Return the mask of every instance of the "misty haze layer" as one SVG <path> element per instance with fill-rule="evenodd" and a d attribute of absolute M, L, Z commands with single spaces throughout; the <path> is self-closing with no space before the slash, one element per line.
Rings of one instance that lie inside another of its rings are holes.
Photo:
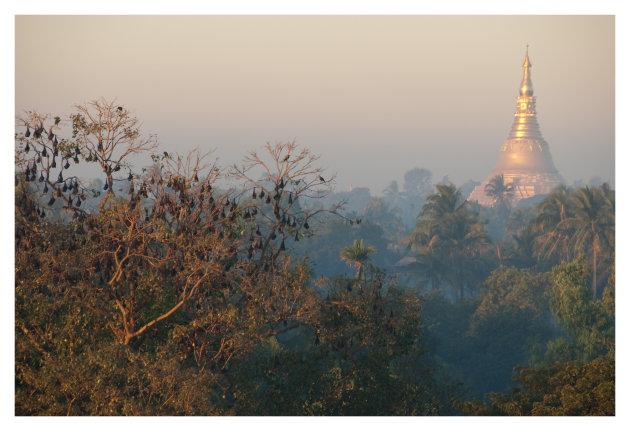
<path fill-rule="evenodd" d="M 30 108 L 55 115 L 70 113 L 72 105 L 100 98 L 117 99 L 144 121 L 143 132 L 157 134 L 163 148 L 183 152 L 193 148 L 213 149 L 224 165 L 238 161 L 246 152 L 265 143 L 296 140 L 322 156 L 322 165 L 338 175 L 338 190 L 365 185 L 379 194 L 391 180 L 400 180 L 404 172 L 416 166 L 430 168 L 436 181 L 446 175 L 458 185 L 470 179 L 481 181 L 496 164 L 498 153 L 509 131 L 520 80 L 525 44 L 529 42 L 540 125 L 559 173 L 569 182 L 596 177 L 614 182 L 614 17 L 610 16 L 338 16 L 200 16 L 196 17 L 20 16 L 16 18 L 16 115 Z"/>

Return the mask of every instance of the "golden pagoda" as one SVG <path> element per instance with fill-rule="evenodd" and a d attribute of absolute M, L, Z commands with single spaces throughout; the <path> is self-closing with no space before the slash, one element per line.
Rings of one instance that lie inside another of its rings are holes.
<path fill-rule="evenodd" d="M 533 86 L 531 78 L 531 65 L 527 50 L 523 66 L 523 76 L 520 88 L 520 94 L 517 98 L 517 105 L 511 130 L 501 149 L 496 167 L 484 181 L 471 192 L 468 201 L 477 201 L 480 205 L 491 206 L 495 201 L 486 194 L 485 187 L 496 175 L 503 175 L 505 185 L 513 185 L 514 195 L 512 201 L 514 203 L 520 200 L 538 195 L 548 194 L 564 181 L 554 166 L 548 144 L 543 138 L 537 121 L 535 105 L 536 99 L 533 95 Z"/>

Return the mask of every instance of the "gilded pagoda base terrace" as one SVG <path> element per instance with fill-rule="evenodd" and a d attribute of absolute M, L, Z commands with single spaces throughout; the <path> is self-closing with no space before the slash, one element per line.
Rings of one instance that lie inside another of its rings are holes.
<path fill-rule="evenodd" d="M 480 205 L 489 206 L 494 205 L 494 200 L 487 195 L 485 191 L 486 186 L 495 176 L 503 174 L 505 184 L 513 186 L 514 192 L 512 203 L 538 195 L 545 195 L 551 193 L 553 189 L 560 185 L 564 182 L 561 176 L 556 173 L 529 173 L 525 171 L 513 171 L 509 172 L 503 171 L 493 171 L 481 184 L 475 187 L 468 198 L 470 202 L 477 201 Z"/>

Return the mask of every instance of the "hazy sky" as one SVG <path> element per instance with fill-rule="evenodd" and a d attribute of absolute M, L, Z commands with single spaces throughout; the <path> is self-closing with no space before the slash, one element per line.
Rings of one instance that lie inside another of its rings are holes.
<path fill-rule="evenodd" d="M 539 123 L 558 170 L 569 183 L 581 178 L 586 181 L 595 176 L 614 181 L 615 116 L 614 17 L 608 16 L 109 16 L 17 16 L 16 21 L 16 114 L 28 109 L 54 114 L 68 114 L 73 105 L 100 98 L 115 99 L 142 119 L 144 133 L 156 133 L 163 150 L 184 152 L 191 148 L 213 149 L 223 165 L 238 161 L 248 150 L 260 148 L 264 143 L 294 140 L 322 155 L 322 165 L 338 175 L 338 190 L 367 185 L 377 195 L 392 180 L 402 181 L 403 172 L 416 166 L 431 169 L 436 182 L 446 175 L 458 185 L 469 179 L 482 181 L 495 166 L 500 148 L 511 127 L 521 76 L 526 42 L 529 46 Z"/>

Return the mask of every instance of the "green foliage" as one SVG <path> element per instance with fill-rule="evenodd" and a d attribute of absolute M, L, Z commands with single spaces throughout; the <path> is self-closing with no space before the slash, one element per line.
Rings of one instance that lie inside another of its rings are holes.
<path fill-rule="evenodd" d="M 549 367 L 537 368 L 519 368 L 515 381 L 521 386 L 504 394 L 498 393 L 490 393 L 490 405 L 478 400 L 458 404 L 465 414 L 472 415 L 547 416 L 615 416 L 615 362 L 613 358 L 599 357 L 588 363 L 581 365 L 576 362 L 559 363 Z"/>
<path fill-rule="evenodd" d="M 432 368 L 424 360 L 425 349 L 422 335 L 420 301 L 412 293 L 397 286 L 381 271 L 368 268 L 365 278 L 360 280 L 343 278 L 322 281 L 323 287 L 328 291 L 327 298 L 322 302 L 314 336 L 317 354 L 321 355 L 320 365 L 325 371 L 323 378 L 328 382 L 317 390 L 316 402 L 308 401 L 306 414 L 349 415 L 414 415 L 443 414 L 449 412 L 452 389 L 435 381 Z"/>
<path fill-rule="evenodd" d="M 550 309 L 556 317 L 567 338 L 554 341 L 549 346 L 547 354 L 549 361 L 562 361 L 575 360 L 586 362 L 603 355 L 614 354 L 614 295 L 612 286 L 606 287 L 603 299 L 594 300 L 590 297 L 587 280 L 589 276 L 589 269 L 583 264 L 583 260 L 579 259 L 571 263 L 558 266 L 553 269 L 553 285 L 550 303 Z"/>
<path fill-rule="evenodd" d="M 356 278 L 359 279 L 363 278 L 363 266 L 371 260 L 369 255 L 377 252 L 376 248 L 372 246 L 364 246 L 364 242 L 362 238 L 360 241 L 355 240 L 351 246 L 344 247 L 340 253 L 340 258 L 349 265 L 357 268 Z"/>
<path fill-rule="evenodd" d="M 430 191 L 432 174 L 428 169 L 422 168 L 414 168 L 405 172 L 403 176 L 404 180 L 404 184 L 403 187 L 406 194 L 409 198 L 421 198 Z"/>
<path fill-rule="evenodd" d="M 389 267 L 400 258 L 398 244 L 404 230 L 400 212 L 392 211 L 384 199 L 370 199 L 367 188 L 351 192 L 366 203 L 359 222 L 339 215 L 339 204 L 326 208 L 311 201 L 310 196 L 328 196 L 333 178 L 314 165 L 318 158 L 294 143 L 267 145 L 261 153 L 253 152 L 228 172 L 206 163 L 204 154 L 152 153 L 152 165 L 135 174 L 127 161 L 129 155 L 154 148 L 154 137 L 142 138 L 136 117 L 112 103 L 98 101 L 81 107 L 68 119 L 73 128 L 71 139 L 57 138 L 61 118 L 28 113 L 21 121 L 28 132 L 16 134 L 15 241 L 15 413 L 19 415 L 418 415 L 455 414 L 452 398 L 505 390 L 516 366 L 518 388 L 502 393 L 492 392 L 490 405 L 478 400 L 457 403 L 466 414 L 614 414 L 614 193 L 607 187 L 557 190 L 532 213 L 514 211 L 506 227 L 515 240 L 491 244 L 477 208 L 466 203 L 455 186 L 442 184 L 426 200 L 414 230 L 406 240 L 418 255 L 411 267 L 431 290 L 422 297 L 376 267 Z M 386 198 L 407 202 L 427 190 L 431 172 L 418 169 L 406 173 L 404 194 L 392 185 Z M 89 183 L 71 173 L 70 162 L 101 170 L 102 178 Z M 346 273 L 344 262 L 357 268 L 356 276 L 319 277 L 320 273 Z M 561 264 L 546 272 L 554 264 L 583 253 L 588 260 Z M 218 190 L 224 179 L 237 180 L 241 188 Z M 442 287 L 451 287 L 452 297 L 445 296 Z"/>
<path fill-rule="evenodd" d="M 233 397 L 229 382 L 241 368 L 240 363 L 281 326 L 284 318 L 303 323 L 314 298 L 306 268 L 297 265 L 278 272 L 258 273 L 254 279 L 232 273 L 207 290 L 158 324 L 125 342 L 123 316 L 119 317 L 117 307 L 108 301 L 109 288 L 102 278 L 104 268 L 98 271 L 88 269 L 96 252 L 86 234 L 72 234 L 66 225 L 48 225 L 43 238 L 27 247 L 23 236 L 19 238 L 16 265 L 16 414 L 79 415 L 207 415 L 236 413 L 223 396 Z M 137 265 L 133 288 L 141 298 L 134 303 L 134 321 L 147 322 L 171 309 L 177 297 L 171 286 L 181 285 L 179 274 Z M 130 305 L 131 298 L 120 298 Z"/>
<path fill-rule="evenodd" d="M 573 216 L 566 219 L 559 227 L 571 231 L 572 244 L 575 255 L 586 252 L 592 257 L 592 264 L 591 268 L 592 280 L 591 286 L 593 299 L 598 297 L 598 284 L 597 277 L 598 265 L 597 261 L 600 252 L 614 249 L 614 194 L 605 183 L 602 187 L 596 188 L 585 187 L 577 190 L 573 196 L 574 210 Z"/>
<path fill-rule="evenodd" d="M 307 241 L 301 241 L 292 247 L 291 254 L 299 258 L 306 257 L 312 266 L 316 276 L 324 275 L 332 277 L 337 274 L 352 274 L 349 268 L 339 257 L 342 249 L 357 240 L 363 238 L 379 251 L 372 256 L 372 262 L 378 267 L 390 267 L 400 258 L 397 253 L 389 249 L 390 239 L 386 235 L 382 227 L 371 220 L 363 219 L 361 223 L 350 225 L 345 221 L 338 218 L 327 217 L 313 227 L 314 235 Z"/>
<path fill-rule="evenodd" d="M 518 207 L 513 209 L 510 213 L 508 218 L 505 223 L 504 229 L 504 233 L 507 239 L 511 239 L 516 236 L 517 236 L 527 227 L 530 222 L 537 214 L 535 206 L 531 206 L 520 208 Z"/>
<path fill-rule="evenodd" d="M 555 333 L 549 324 L 550 317 L 547 305 L 550 286 L 549 273 L 533 274 L 529 271 L 512 268 L 495 270 L 483 285 L 479 305 L 471 317 L 469 333 L 473 340 L 474 346 L 472 350 L 480 363 L 487 365 L 474 374 L 478 382 L 474 387 L 488 392 L 491 387 L 489 383 L 494 382 L 494 388 L 506 389 L 515 366 L 524 363 L 535 363 L 541 360 L 546 343 Z"/>
<path fill-rule="evenodd" d="M 547 305 L 547 299 L 550 286 L 550 274 L 537 274 L 515 268 L 496 269 L 482 286 L 479 298 L 467 301 L 458 300 L 453 303 L 437 293 L 427 296 L 423 314 L 429 339 L 429 348 L 445 366 L 448 373 L 456 376 L 469 387 L 471 394 L 478 397 L 489 391 L 500 391 L 508 389 L 514 366 L 527 362 L 534 363 L 542 359 L 546 342 L 556 334 L 549 324 L 550 317 Z"/>
<path fill-rule="evenodd" d="M 557 188 L 537 206 L 538 214 L 520 234 L 516 241 L 522 259 L 526 260 L 526 266 L 533 264 L 527 256 L 533 256 L 536 260 L 535 264 L 539 270 L 548 270 L 553 266 L 563 262 L 568 262 L 584 254 L 590 264 L 591 276 L 591 294 L 594 299 L 600 296 L 613 266 L 615 219 L 615 194 L 606 183 L 598 187 L 586 187 L 575 190 L 562 186 Z"/>
<path fill-rule="evenodd" d="M 403 238 L 406 234 L 406 229 L 401 218 L 401 213 L 400 208 L 392 209 L 383 198 L 371 198 L 360 213 L 362 218 L 376 224 L 382 228 L 384 235 L 392 246 L 398 246 Z"/>
<path fill-rule="evenodd" d="M 553 267 L 549 306 L 566 336 L 548 341 L 545 359 L 529 367 L 516 367 L 518 374 L 514 379 L 518 386 L 504 393 L 489 393 L 490 405 L 478 399 L 457 404 L 464 413 L 472 415 L 615 415 L 614 302 L 614 276 L 610 280 L 610 284 L 605 290 L 602 300 L 592 300 L 588 287 L 589 269 L 579 260 Z M 518 303 L 527 304 L 533 302 L 522 298 Z"/>
<path fill-rule="evenodd" d="M 493 199 L 493 205 L 501 208 L 508 212 L 511 208 L 511 202 L 514 195 L 514 185 L 505 183 L 503 173 L 492 178 L 486 186 L 484 191 L 489 197 Z"/>
<path fill-rule="evenodd" d="M 424 331 L 427 348 L 434 361 L 443 368 L 442 373 L 451 376 L 454 380 L 463 382 L 469 391 L 474 389 L 474 370 L 477 366 L 470 354 L 471 350 L 474 346 L 472 340 L 468 335 L 470 320 L 478 304 L 478 299 L 468 298 L 452 301 L 447 298 L 438 290 L 423 296 L 423 311 Z"/>
<path fill-rule="evenodd" d="M 499 315 L 503 314 L 510 315 L 521 313 L 528 316 L 529 323 L 546 318 L 546 314 L 550 282 L 548 273 L 536 274 L 526 270 L 511 267 L 495 270 L 482 286 L 481 301 L 473 316 L 471 329 L 474 333 L 478 326 L 493 320 Z"/>
<path fill-rule="evenodd" d="M 406 240 L 408 244 L 424 256 L 420 261 L 427 261 L 426 254 L 432 254 L 436 260 L 442 261 L 442 265 L 431 265 L 440 275 L 427 277 L 450 286 L 458 297 L 462 298 L 466 290 L 474 292 L 477 282 L 485 278 L 488 261 L 486 253 L 490 248 L 490 242 L 483 224 L 478 219 L 478 215 L 468 208 L 467 203 L 462 201 L 461 193 L 451 184 L 438 184 L 437 193 L 427 196 L 427 203 L 423 206 L 415 229 Z M 422 272 L 423 268 L 417 266 L 416 269 Z"/>
<path fill-rule="evenodd" d="M 317 294 L 310 267 L 287 254 L 288 246 L 311 236 L 317 213 L 335 214 L 338 207 L 310 209 L 299 202 L 302 196 L 325 196 L 330 186 L 319 178 L 321 170 L 312 164 L 318 159 L 292 143 L 266 146 L 263 153 L 250 152 L 242 167 L 234 166 L 229 176 L 243 182 L 243 189 L 219 191 L 216 184 L 223 172 L 196 153 L 153 155 L 153 165 L 141 174 L 116 173 L 127 155 L 141 150 L 152 141 L 140 141 L 135 119 L 122 108 L 96 101 L 72 116 L 73 138 L 58 143 L 47 118 L 34 115 L 23 122 L 38 133 L 17 135 L 15 221 L 15 412 L 19 415 L 187 415 L 436 414 L 451 412 L 449 387 L 434 381 L 431 367 L 425 366 L 419 300 L 366 262 L 375 249 L 358 242 L 343 256 L 361 266 L 360 277 L 323 281 L 318 288 L 327 292 L 326 300 Z M 107 190 L 88 206 L 76 203 L 76 197 L 91 192 L 81 179 L 67 175 L 65 167 L 50 162 L 53 157 L 69 158 L 54 150 L 103 169 Z M 130 192 L 118 196 L 114 181 L 126 181 Z M 378 225 L 358 222 L 350 228 L 379 231 Z M 106 138 L 109 130 L 119 138 Z"/>

